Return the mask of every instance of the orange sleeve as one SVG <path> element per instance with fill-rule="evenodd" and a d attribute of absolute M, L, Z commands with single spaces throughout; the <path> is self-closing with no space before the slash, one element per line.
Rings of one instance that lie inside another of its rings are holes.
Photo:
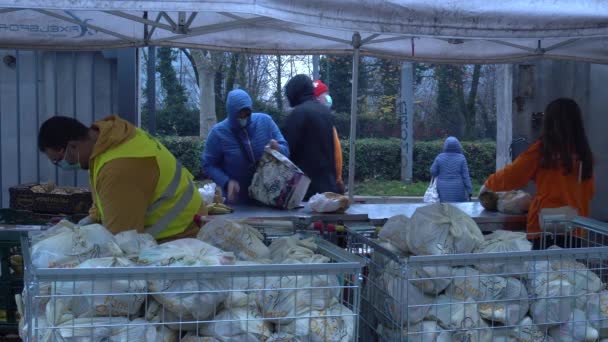
<path fill-rule="evenodd" d="M 335 165 L 336 169 L 336 178 L 337 182 L 341 183 L 343 181 L 342 177 L 343 159 L 341 145 L 339 137 L 336 129 L 335 127 L 333 128 L 334 144 Z"/>
<path fill-rule="evenodd" d="M 104 215 L 102 224 L 112 233 L 117 233 L 122 231 L 134 229 L 141 233 L 145 230 L 145 214 L 152 201 L 155 190 L 160 174 L 155 158 L 119 158 L 109 162 L 100 170 L 98 178 L 97 189 Z"/>
<path fill-rule="evenodd" d="M 533 179 L 537 171 L 540 157 L 539 151 L 541 143 L 537 142 L 531 146 L 511 163 L 501 170 L 490 176 L 485 183 L 486 188 L 492 191 L 509 191 L 519 189 L 525 187 L 529 181 Z"/>

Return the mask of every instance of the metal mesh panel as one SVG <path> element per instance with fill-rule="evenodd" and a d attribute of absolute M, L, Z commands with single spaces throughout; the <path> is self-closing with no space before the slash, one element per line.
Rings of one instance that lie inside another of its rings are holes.
<path fill-rule="evenodd" d="M 554 340 L 585 341 L 608 337 L 608 293 L 605 289 L 608 272 L 606 260 L 608 256 L 608 225 L 593 220 L 577 218 L 554 226 L 535 242 L 533 251 L 500 253 L 477 253 L 453 255 L 413 256 L 399 255 L 377 239 L 377 231 L 373 228 L 348 228 L 348 250 L 367 259 L 362 290 L 360 336 L 364 341 L 547 341 Z"/>

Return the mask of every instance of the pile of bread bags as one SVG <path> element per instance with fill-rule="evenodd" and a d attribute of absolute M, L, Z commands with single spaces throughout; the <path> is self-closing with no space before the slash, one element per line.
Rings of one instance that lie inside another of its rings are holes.
<path fill-rule="evenodd" d="M 304 340 L 325 341 L 352 341 L 354 334 L 354 313 L 342 304 L 339 280 L 335 275 L 309 273 L 305 275 L 290 275 L 236 272 L 232 273 L 188 274 L 184 277 L 151 277 L 147 279 L 130 278 L 127 273 L 100 277 L 95 281 L 73 280 L 39 284 L 39 295 L 33 300 L 36 316 L 34 320 L 36 341 L 133 341 L 292 341 Z M 158 245 L 151 235 L 128 231 L 113 235 L 101 225 L 78 226 L 65 221 L 40 234 L 33 235 L 31 253 L 33 266 L 37 268 L 81 268 L 146 267 L 165 267 L 238 265 L 246 270 L 249 265 L 329 263 L 330 259 L 314 252 L 318 249 L 313 238 L 303 239 L 296 235 L 273 240 L 268 247 L 259 231 L 249 226 L 225 219 L 214 219 L 201 229 L 196 239 L 180 239 Z M 28 324 L 22 320 L 20 330 L 24 334 Z M 23 296 L 29 295 L 26 287 Z"/>
<path fill-rule="evenodd" d="M 523 233 L 508 231 L 496 231 L 484 237 L 476 224 L 467 214 L 448 204 L 434 204 L 418 208 L 411 218 L 401 215 L 390 218 L 379 233 L 377 242 L 387 251 L 373 254 L 371 297 L 372 302 L 388 311 L 390 322 L 379 322 L 379 330 L 388 340 L 407 335 L 407 340 L 422 341 L 592 341 L 608 337 L 608 293 L 597 274 L 585 265 L 572 259 L 538 258 L 534 261 L 494 259 L 465 266 L 451 267 L 449 257 L 445 257 L 445 261 L 422 267 L 414 263 L 408 264 L 409 257 L 415 255 L 440 255 L 531 251 L 532 245 Z M 402 331 L 391 330 L 395 322 L 404 322 Z M 399 263 L 388 257 L 388 253 L 399 256 Z"/>

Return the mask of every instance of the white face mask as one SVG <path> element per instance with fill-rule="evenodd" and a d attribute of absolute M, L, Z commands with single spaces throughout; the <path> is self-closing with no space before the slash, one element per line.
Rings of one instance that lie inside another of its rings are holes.
<path fill-rule="evenodd" d="M 244 128 L 247 126 L 248 122 L 248 118 L 239 118 L 238 120 L 241 127 Z"/>

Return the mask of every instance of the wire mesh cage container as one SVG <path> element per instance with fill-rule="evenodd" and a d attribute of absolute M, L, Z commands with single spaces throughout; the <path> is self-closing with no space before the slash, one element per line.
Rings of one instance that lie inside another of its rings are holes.
<path fill-rule="evenodd" d="M 77 243 L 67 249 L 66 258 L 75 257 L 83 259 L 63 267 L 41 267 L 41 259 L 45 263 L 54 257 L 38 250 L 35 243 L 41 240 L 34 234 L 22 235 L 25 287 L 21 303 L 24 316 L 19 329 L 25 341 L 257 341 L 356 341 L 358 337 L 358 323 L 362 259 L 318 237 L 305 234 L 274 234 L 261 230 L 266 246 L 272 242 L 289 247 L 299 244 L 308 248 L 287 248 L 282 252 L 290 256 L 279 262 L 268 260 L 245 261 L 196 239 L 181 239 L 142 250 L 135 255 L 100 257 L 107 246 L 101 245 L 86 251 L 86 258 Z"/>
<path fill-rule="evenodd" d="M 606 287 L 608 271 L 608 224 L 585 218 L 576 218 L 566 221 L 556 221 L 549 225 L 531 242 L 525 232 L 500 231 L 484 236 L 484 241 L 470 254 L 412 255 L 395 248 L 393 243 L 378 239 L 378 229 L 361 227 L 348 227 L 348 249 L 366 259 L 361 302 L 360 329 L 361 340 L 371 341 L 598 341 L 608 337 L 608 291 Z"/>

